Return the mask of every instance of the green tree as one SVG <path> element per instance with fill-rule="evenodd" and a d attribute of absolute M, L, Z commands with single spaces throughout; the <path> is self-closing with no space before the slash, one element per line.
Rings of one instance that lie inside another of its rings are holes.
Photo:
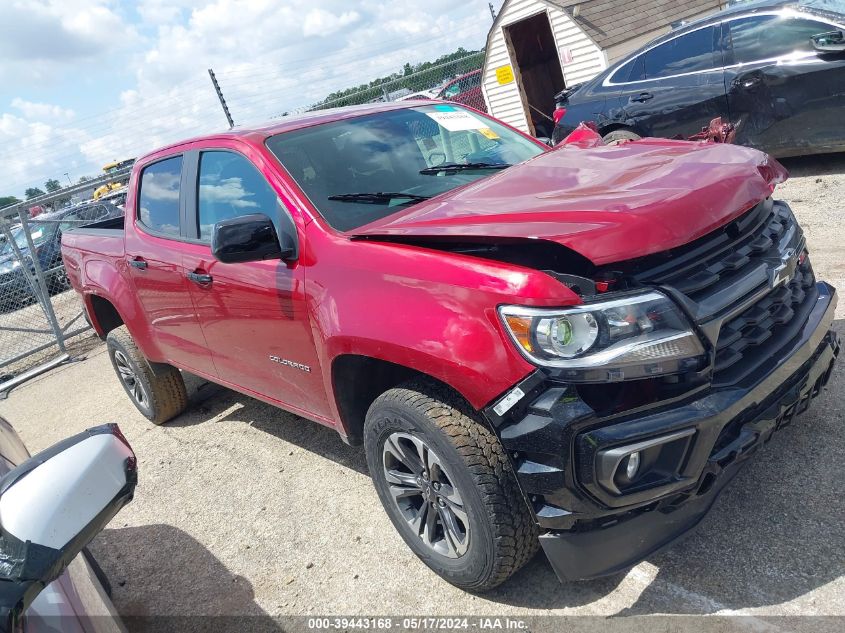
<path fill-rule="evenodd" d="M 29 200 L 39 196 L 44 195 L 44 191 L 36 187 L 26 188 L 25 193 L 26 199 Z"/>
<path fill-rule="evenodd" d="M 47 191 L 51 193 L 57 191 L 61 189 L 61 185 L 59 181 L 55 179 L 48 179 L 45 183 L 45 187 Z"/>
<path fill-rule="evenodd" d="M 17 197 L 13 196 L 0 196 L 0 208 L 8 206 L 21 202 Z"/>

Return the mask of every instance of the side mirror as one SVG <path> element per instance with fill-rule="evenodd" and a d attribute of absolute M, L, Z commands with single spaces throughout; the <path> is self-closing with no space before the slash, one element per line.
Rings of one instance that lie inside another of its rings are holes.
<path fill-rule="evenodd" d="M 831 31 L 811 36 L 812 45 L 817 51 L 824 52 L 845 52 L 845 33 L 840 30 L 836 31 Z"/>
<path fill-rule="evenodd" d="M 271 218 L 263 214 L 251 214 L 219 222 L 214 225 L 211 246 L 214 257 L 224 263 L 235 263 L 273 259 L 291 260 L 296 258 L 297 250 L 294 236 L 285 233 L 281 241 Z"/>
<path fill-rule="evenodd" d="M 61 442 L 17 466 L 0 480 L 0 610 L 0 631 L 15 631 L 22 615 L 41 591 L 62 574 L 67 566 L 120 509 L 132 499 L 137 480 L 135 455 L 116 424 L 110 424 L 91 429 Z"/>

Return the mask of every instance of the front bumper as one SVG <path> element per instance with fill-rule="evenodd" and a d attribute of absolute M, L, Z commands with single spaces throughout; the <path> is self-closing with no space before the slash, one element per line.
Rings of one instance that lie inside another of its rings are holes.
<path fill-rule="evenodd" d="M 541 531 L 541 545 L 561 581 L 599 577 L 625 570 L 668 545 L 698 524 L 744 463 L 781 428 L 803 412 L 828 381 L 840 346 L 837 336 L 831 331 L 837 294 L 829 284 L 818 283 L 819 296 L 801 332 L 790 349 L 777 360 L 776 368 L 749 388 L 712 389 L 689 398 L 606 420 L 597 419 L 591 408 L 567 388 L 529 383 L 524 390 L 532 396 L 520 419 L 511 425 L 490 417 L 512 459 L 519 482 L 533 508 Z M 598 484 L 593 457 L 598 448 L 626 444 L 677 431 L 688 431 L 690 440 L 681 468 L 669 483 L 632 494 L 616 497 Z"/>

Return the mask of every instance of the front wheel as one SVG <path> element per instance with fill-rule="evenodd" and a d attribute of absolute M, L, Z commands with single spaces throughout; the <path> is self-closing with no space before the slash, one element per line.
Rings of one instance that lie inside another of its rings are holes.
<path fill-rule="evenodd" d="M 521 494 L 509 462 L 497 438 L 482 424 L 472 418 L 447 390 L 420 383 L 413 383 L 384 392 L 370 407 L 363 431 L 368 465 L 380 500 L 393 524 L 412 551 L 437 574 L 458 587 L 473 591 L 486 591 L 504 582 L 536 553 L 539 544 L 536 525 Z"/>
<path fill-rule="evenodd" d="M 124 325 L 109 332 L 106 339 L 108 351 L 113 367 L 125 391 L 139 411 L 153 423 L 159 425 L 166 422 L 182 412 L 187 406 L 187 393 L 183 378 L 177 368 L 166 364 L 151 364 L 142 354 Z"/>

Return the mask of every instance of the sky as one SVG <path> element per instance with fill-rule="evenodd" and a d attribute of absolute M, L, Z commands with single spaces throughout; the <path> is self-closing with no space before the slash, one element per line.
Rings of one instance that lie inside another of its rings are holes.
<path fill-rule="evenodd" d="M 402 69 L 402 64 L 432 60 L 461 46 L 469 50 L 482 48 L 492 21 L 486 0 L 83 0 L 0 0 L 0 196 L 15 195 L 23 199 L 25 190 L 53 177 L 64 184 L 101 173 L 102 166 L 113 160 L 133 157 L 183 138 L 228 128 L 206 69 L 213 67 L 236 124 L 258 123 L 319 100 L 335 90 L 351 87 Z"/>

